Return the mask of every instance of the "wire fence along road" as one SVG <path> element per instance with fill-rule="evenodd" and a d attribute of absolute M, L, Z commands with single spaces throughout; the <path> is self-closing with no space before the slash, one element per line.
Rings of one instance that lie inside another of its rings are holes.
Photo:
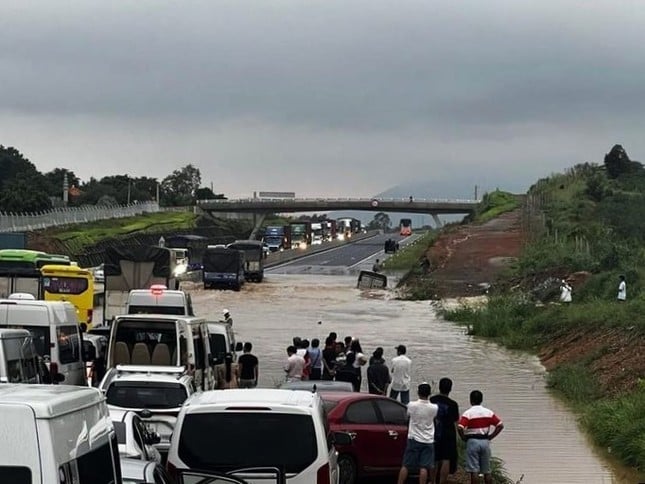
<path fill-rule="evenodd" d="M 55 226 L 84 223 L 100 220 L 129 217 L 146 213 L 160 212 L 158 202 L 142 202 L 123 206 L 90 206 L 55 209 L 33 214 L 16 214 L 0 212 L 0 232 L 32 231 Z"/>

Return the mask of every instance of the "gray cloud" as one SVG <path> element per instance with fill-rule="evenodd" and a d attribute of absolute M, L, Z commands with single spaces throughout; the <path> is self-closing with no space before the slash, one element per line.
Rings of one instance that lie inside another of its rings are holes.
<path fill-rule="evenodd" d="M 599 160 L 614 142 L 622 142 L 637 159 L 645 148 L 641 137 L 645 99 L 645 71 L 642 27 L 645 11 L 632 1 L 514 2 L 510 0 L 445 2 L 409 1 L 404 2 L 319 0 L 309 1 L 203 1 L 183 2 L 148 0 L 110 2 L 79 0 L 63 2 L 22 2 L 4 11 L 0 23 L 0 143 L 17 145 L 40 166 L 72 166 L 85 177 L 99 170 L 108 173 L 137 170 L 161 177 L 185 161 L 197 163 L 207 177 L 246 192 L 256 189 L 287 189 L 295 185 L 311 193 L 378 191 L 404 180 L 426 176 L 430 179 L 489 178 L 523 188 L 540 176 L 580 161 Z"/>

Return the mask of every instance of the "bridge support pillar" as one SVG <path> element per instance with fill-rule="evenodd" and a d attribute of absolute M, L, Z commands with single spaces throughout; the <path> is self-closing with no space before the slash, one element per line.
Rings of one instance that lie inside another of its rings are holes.
<path fill-rule="evenodd" d="M 262 213 L 260 214 L 254 213 L 253 216 L 254 223 L 254 227 L 250 235 L 249 234 L 249 239 L 253 240 L 257 238 L 257 235 L 266 217 L 266 213 Z"/>
<path fill-rule="evenodd" d="M 433 213 L 431 215 L 435 223 L 436 227 L 437 228 L 441 228 L 443 225 L 438 215 Z"/>

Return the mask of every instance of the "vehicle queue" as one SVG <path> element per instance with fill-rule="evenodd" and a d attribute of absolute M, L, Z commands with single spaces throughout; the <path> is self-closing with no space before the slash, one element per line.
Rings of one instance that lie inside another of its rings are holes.
<path fill-rule="evenodd" d="M 363 476 L 391 475 L 397 471 L 407 430 L 405 406 L 384 397 L 345 391 L 338 386 L 326 388 L 322 381 L 318 390 L 294 388 L 218 390 L 224 361 L 242 351 L 242 343 L 236 343 L 231 321 L 209 321 L 194 314 L 189 294 L 160 285 L 130 290 L 123 311 L 106 326 L 92 327 L 70 300 L 41 300 L 44 287 L 52 288 L 53 273 L 41 271 L 39 277 L 31 266 L 24 272 L 30 284 L 20 284 L 20 277 L 9 278 L 8 290 L 31 287 L 33 292 L 6 293 L 0 303 L 0 325 L 19 333 L 4 335 L 8 338 L 18 336 L 27 349 L 16 362 L 9 351 L 0 354 L 4 359 L 0 390 L 1 422 L 10 417 L 18 435 L 31 434 L 21 447 L 24 456 L 17 460 L 12 452 L 0 453 L 0 482 L 73 484 L 144 483 L 232 483 L 351 484 Z M 77 268 L 65 273 L 75 278 L 88 275 Z M 394 447 L 378 436 L 385 431 Z M 82 287 L 77 285 L 58 282 L 59 287 Z M 110 416 L 108 424 L 98 416 Z M 88 381 L 87 364 L 92 366 Z M 298 438 L 279 438 L 287 434 Z M 65 432 L 59 430 L 64 420 Z"/>

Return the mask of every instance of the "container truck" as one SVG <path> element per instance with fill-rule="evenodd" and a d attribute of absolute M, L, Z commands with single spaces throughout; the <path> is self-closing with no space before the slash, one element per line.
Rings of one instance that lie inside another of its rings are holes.
<path fill-rule="evenodd" d="M 228 245 L 227 248 L 239 250 L 244 252 L 245 258 L 244 271 L 245 279 L 248 281 L 262 282 L 264 274 L 264 255 L 263 244 L 261 241 L 251 240 L 238 240 L 233 243 Z"/>

